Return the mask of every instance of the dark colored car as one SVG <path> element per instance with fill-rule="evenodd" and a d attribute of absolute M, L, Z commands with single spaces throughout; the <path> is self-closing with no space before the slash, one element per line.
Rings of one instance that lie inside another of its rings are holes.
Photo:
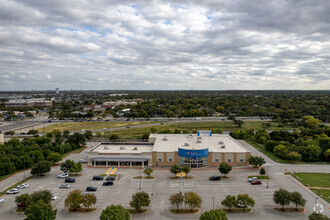
<path fill-rule="evenodd" d="M 258 185 L 262 184 L 261 180 L 259 178 L 258 180 L 254 180 L 250 183 L 253 185 Z"/>
<path fill-rule="evenodd" d="M 73 178 L 68 177 L 68 178 L 65 179 L 65 183 L 74 183 L 77 181 Z"/>
<path fill-rule="evenodd" d="M 114 176 L 107 176 L 106 179 L 108 181 L 110 180 L 113 181 L 117 178 Z"/>
<path fill-rule="evenodd" d="M 113 181 L 105 181 L 105 183 L 104 181 L 102 185 L 106 186 L 111 185 L 113 185 Z"/>
<path fill-rule="evenodd" d="M 221 177 L 219 176 L 212 176 L 208 179 L 211 181 L 220 181 L 221 179 Z"/>
<path fill-rule="evenodd" d="M 103 180 L 103 177 L 101 176 L 93 176 L 93 180 L 98 180 L 99 181 Z"/>
<path fill-rule="evenodd" d="M 86 189 L 86 191 L 97 191 L 97 187 L 92 186 L 88 186 Z"/>

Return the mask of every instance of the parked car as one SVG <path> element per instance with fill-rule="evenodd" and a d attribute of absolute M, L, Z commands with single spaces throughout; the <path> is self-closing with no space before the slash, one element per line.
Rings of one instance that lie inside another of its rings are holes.
<path fill-rule="evenodd" d="M 85 192 L 87 191 L 83 192 L 82 191 L 81 195 L 85 196 L 89 194 L 89 192 Z"/>
<path fill-rule="evenodd" d="M 237 204 L 238 209 L 239 208 L 247 208 L 247 206 L 246 205 L 239 202 Z"/>
<path fill-rule="evenodd" d="M 56 195 L 52 195 L 51 198 L 51 200 L 56 200 L 58 197 Z"/>
<path fill-rule="evenodd" d="M 212 181 L 220 181 L 221 179 L 221 177 L 219 176 L 213 176 L 209 177 L 209 180 Z"/>
<path fill-rule="evenodd" d="M 0 199 L 0 204 L 4 203 L 5 200 L 4 199 Z"/>
<path fill-rule="evenodd" d="M 100 181 L 104 179 L 102 176 L 93 176 L 93 180 L 95 180 Z"/>
<path fill-rule="evenodd" d="M 68 184 L 61 184 L 59 188 L 70 188 L 70 185 Z"/>
<path fill-rule="evenodd" d="M 73 178 L 68 177 L 68 178 L 65 179 L 65 183 L 74 183 L 77 181 Z"/>
<path fill-rule="evenodd" d="M 18 188 L 14 188 L 9 190 L 5 193 L 8 194 L 16 194 L 20 192 L 20 190 Z"/>
<path fill-rule="evenodd" d="M 106 186 L 111 185 L 113 185 L 113 181 L 105 181 L 105 183 L 104 181 L 102 185 Z"/>
<path fill-rule="evenodd" d="M 97 191 L 97 187 L 92 186 L 88 186 L 86 189 L 86 191 Z"/>
<path fill-rule="evenodd" d="M 25 183 L 24 184 L 18 185 L 17 188 L 28 188 L 29 185 Z"/>
<path fill-rule="evenodd" d="M 87 163 L 87 160 L 83 159 L 81 159 L 80 158 L 79 163 Z"/>
<path fill-rule="evenodd" d="M 260 178 L 254 177 L 248 178 L 248 181 L 251 182 L 254 180 L 258 180 Z"/>
<path fill-rule="evenodd" d="M 65 178 L 69 177 L 69 174 L 63 173 L 59 174 L 58 173 L 57 178 Z"/>
<path fill-rule="evenodd" d="M 116 180 L 116 176 L 106 176 L 106 179 L 105 180 L 109 181 L 109 180 L 113 181 Z"/>
<path fill-rule="evenodd" d="M 17 203 L 17 206 L 18 208 L 25 207 L 27 206 L 23 203 Z"/>
<path fill-rule="evenodd" d="M 254 180 L 250 183 L 253 185 L 258 185 L 262 184 L 261 180 L 259 179 L 255 180 Z"/>

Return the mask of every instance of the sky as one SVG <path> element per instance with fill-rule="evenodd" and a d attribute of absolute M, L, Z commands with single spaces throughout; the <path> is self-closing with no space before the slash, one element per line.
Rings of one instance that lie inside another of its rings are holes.
<path fill-rule="evenodd" d="M 62 90 L 75 89 L 91 90 L 225 90 L 280 90 L 284 89 L 313 90 L 330 89 L 330 0 L 203 0 L 144 1 L 102 0 L 0 0 L 0 90 L 53 90 L 58 87 Z"/>

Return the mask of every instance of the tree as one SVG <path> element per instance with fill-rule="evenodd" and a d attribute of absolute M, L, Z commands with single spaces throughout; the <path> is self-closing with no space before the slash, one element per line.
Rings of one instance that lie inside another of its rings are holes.
<path fill-rule="evenodd" d="M 31 195 L 31 202 L 34 203 L 40 200 L 44 201 L 46 203 L 50 203 L 52 194 L 51 193 L 49 190 L 38 190 L 40 191 L 33 192 Z"/>
<path fill-rule="evenodd" d="M 291 152 L 290 152 L 287 157 L 288 160 L 296 161 L 300 161 L 302 159 L 302 155 L 297 152 L 293 152 L 295 151 Z"/>
<path fill-rule="evenodd" d="M 200 196 L 198 196 L 198 194 L 194 192 L 189 192 L 185 193 L 185 204 L 189 206 L 192 212 L 195 208 L 200 208 L 201 206 L 202 200 Z"/>
<path fill-rule="evenodd" d="M 249 161 L 250 164 L 254 165 L 254 167 L 258 167 L 263 165 L 263 163 L 264 165 L 266 161 L 265 160 L 263 157 L 255 156 L 250 156 Z"/>
<path fill-rule="evenodd" d="M 31 171 L 31 175 L 42 175 L 46 173 L 50 172 L 51 168 L 51 163 L 48 161 L 41 161 L 37 163 L 32 167 Z"/>
<path fill-rule="evenodd" d="M 84 135 L 87 140 L 90 140 L 93 136 L 93 134 L 91 130 L 86 130 L 88 131 L 85 131 Z"/>
<path fill-rule="evenodd" d="M 67 139 L 67 142 L 74 145 L 78 147 L 78 148 L 84 146 L 86 143 L 86 139 L 84 135 L 79 133 L 74 133 L 73 135 L 69 135 Z"/>
<path fill-rule="evenodd" d="M 129 211 L 125 209 L 120 205 L 110 205 L 112 206 L 107 206 L 102 212 L 100 218 L 100 220 L 130 220 L 130 216 Z"/>
<path fill-rule="evenodd" d="M 319 213 L 313 212 L 310 216 L 309 214 L 308 220 L 330 220 L 330 218 L 328 218 L 328 217 L 324 215 Z"/>
<path fill-rule="evenodd" d="M 313 116 L 308 115 L 303 117 L 302 118 L 302 125 L 307 128 L 317 128 L 319 123 L 322 121 L 319 120 L 314 118 Z"/>
<path fill-rule="evenodd" d="M 183 196 L 182 192 L 177 193 L 172 195 L 171 196 L 169 199 L 171 204 L 176 206 L 177 212 L 181 203 L 182 204 L 184 201 L 184 194 Z"/>
<path fill-rule="evenodd" d="M 295 204 L 296 208 L 296 210 L 298 210 L 298 206 L 300 206 L 304 207 L 305 203 L 306 205 L 306 200 L 304 199 L 300 193 L 295 191 L 296 192 L 292 192 L 291 195 L 291 202 Z"/>
<path fill-rule="evenodd" d="M 60 170 L 64 172 L 65 173 L 69 173 L 72 166 L 73 167 L 75 163 L 73 160 L 67 160 L 63 162 L 62 162 L 60 166 Z"/>
<path fill-rule="evenodd" d="M 300 152 L 299 152 L 302 156 L 302 160 L 307 161 L 315 161 L 319 160 L 319 156 L 321 155 L 321 149 L 318 145 L 314 144 L 310 144 L 307 146 L 301 146 Z"/>
<path fill-rule="evenodd" d="M 31 196 L 28 194 L 23 194 L 19 196 L 17 196 L 15 197 L 15 201 L 16 203 L 20 203 L 23 205 L 21 205 L 23 208 L 24 209 L 28 207 L 31 203 Z"/>
<path fill-rule="evenodd" d="M 284 206 L 286 206 L 290 204 L 291 202 L 291 193 L 284 189 L 280 189 L 276 191 L 275 190 L 273 197 L 274 202 L 277 204 L 281 205 L 283 210 L 284 210 Z"/>
<path fill-rule="evenodd" d="M 65 200 L 65 207 L 69 207 L 70 209 L 77 210 L 78 207 L 79 209 L 81 202 L 82 204 L 83 197 L 82 192 L 79 190 L 74 190 L 73 192 L 72 190 Z"/>
<path fill-rule="evenodd" d="M 282 158 L 286 159 L 289 152 L 289 150 L 287 146 L 283 145 L 276 145 L 278 146 L 274 147 L 273 152 L 278 156 Z"/>
<path fill-rule="evenodd" d="M 57 210 L 53 210 L 51 205 L 46 203 L 42 200 L 40 200 L 36 202 L 31 204 L 25 211 L 24 214 L 28 217 L 24 219 L 26 220 L 53 220 L 56 218 Z"/>
<path fill-rule="evenodd" d="M 109 138 L 110 140 L 111 141 L 115 141 L 119 139 L 120 137 L 120 136 L 116 134 L 112 134 L 112 136 L 111 134 Z"/>
<path fill-rule="evenodd" d="M 175 164 L 171 166 L 170 171 L 171 173 L 175 175 L 181 171 L 181 168 L 176 164 Z"/>
<path fill-rule="evenodd" d="M 229 173 L 232 169 L 232 166 L 224 162 L 220 164 L 218 169 L 220 173 L 224 174 L 224 176 Z"/>
<path fill-rule="evenodd" d="M 237 124 L 240 128 L 241 126 L 244 122 L 241 120 L 236 120 L 235 119 L 234 124 Z"/>
<path fill-rule="evenodd" d="M 252 208 L 255 204 L 255 202 L 252 197 L 251 197 L 247 194 L 238 194 L 237 197 L 237 204 L 239 204 L 243 205 L 244 209 L 244 211 L 246 206 L 251 206 Z"/>
<path fill-rule="evenodd" d="M 236 197 L 231 195 L 227 195 L 225 199 L 221 202 L 221 204 L 229 208 L 228 209 L 230 212 L 232 207 L 236 207 L 237 206 L 237 202 Z"/>
<path fill-rule="evenodd" d="M 63 137 L 68 138 L 70 134 L 70 131 L 68 130 L 66 130 L 62 132 L 63 136 Z"/>
<path fill-rule="evenodd" d="M 199 219 L 202 220 L 226 220 L 228 219 L 225 212 L 220 209 L 217 209 L 213 210 L 205 211 L 204 214 L 203 212 Z"/>
<path fill-rule="evenodd" d="M 144 133 L 141 138 L 141 139 L 146 140 L 148 140 L 150 135 L 149 133 Z"/>
<path fill-rule="evenodd" d="M 266 171 L 264 167 L 261 167 L 259 174 L 263 176 L 264 175 L 266 174 Z"/>
<path fill-rule="evenodd" d="M 150 176 L 153 171 L 153 169 L 149 167 L 148 168 L 144 170 L 144 172 L 149 178 Z"/>
<path fill-rule="evenodd" d="M 62 160 L 62 155 L 56 152 L 52 153 L 47 157 L 47 160 L 52 162 L 54 164 L 57 162 Z"/>
<path fill-rule="evenodd" d="M 12 136 L 16 133 L 14 131 L 7 131 L 3 134 Z"/>
<path fill-rule="evenodd" d="M 132 196 L 132 199 L 130 203 L 130 206 L 135 209 L 135 210 L 139 212 L 141 211 L 141 207 L 148 207 L 150 204 L 150 198 L 148 193 L 144 192 L 138 192 Z"/>
<path fill-rule="evenodd" d="M 27 134 L 35 135 L 38 134 L 38 130 L 36 130 L 32 129 L 28 131 Z"/>
<path fill-rule="evenodd" d="M 82 164 L 78 162 L 76 163 L 74 163 L 73 166 L 70 167 L 69 172 L 72 173 L 76 174 L 82 172 Z"/>
<path fill-rule="evenodd" d="M 186 179 L 188 176 L 188 174 L 191 170 L 192 169 L 188 166 L 183 166 L 182 169 L 182 171 L 186 173 Z"/>
<path fill-rule="evenodd" d="M 88 194 L 84 196 L 82 196 L 82 201 L 81 201 L 84 207 L 86 207 L 88 210 L 91 205 L 95 205 L 97 201 L 97 199 L 95 195 L 96 194 Z"/>

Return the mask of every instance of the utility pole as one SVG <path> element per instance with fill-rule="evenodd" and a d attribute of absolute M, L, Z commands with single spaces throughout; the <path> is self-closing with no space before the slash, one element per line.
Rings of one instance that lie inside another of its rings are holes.
<path fill-rule="evenodd" d="M 25 179 L 25 158 L 23 159 L 24 167 L 24 181 Z"/>
<path fill-rule="evenodd" d="M 213 201 L 213 211 L 214 209 L 214 199 L 216 198 L 212 197 Z"/>
<path fill-rule="evenodd" d="M 141 167 L 140 170 L 140 180 L 139 189 L 141 192 L 142 184 L 142 178 Z"/>
<path fill-rule="evenodd" d="M 269 188 L 268 182 L 269 178 L 269 172 L 268 174 L 269 170 L 269 164 L 267 164 L 267 178 L 268 176 L 267 181 L 267 188 Z"/>

